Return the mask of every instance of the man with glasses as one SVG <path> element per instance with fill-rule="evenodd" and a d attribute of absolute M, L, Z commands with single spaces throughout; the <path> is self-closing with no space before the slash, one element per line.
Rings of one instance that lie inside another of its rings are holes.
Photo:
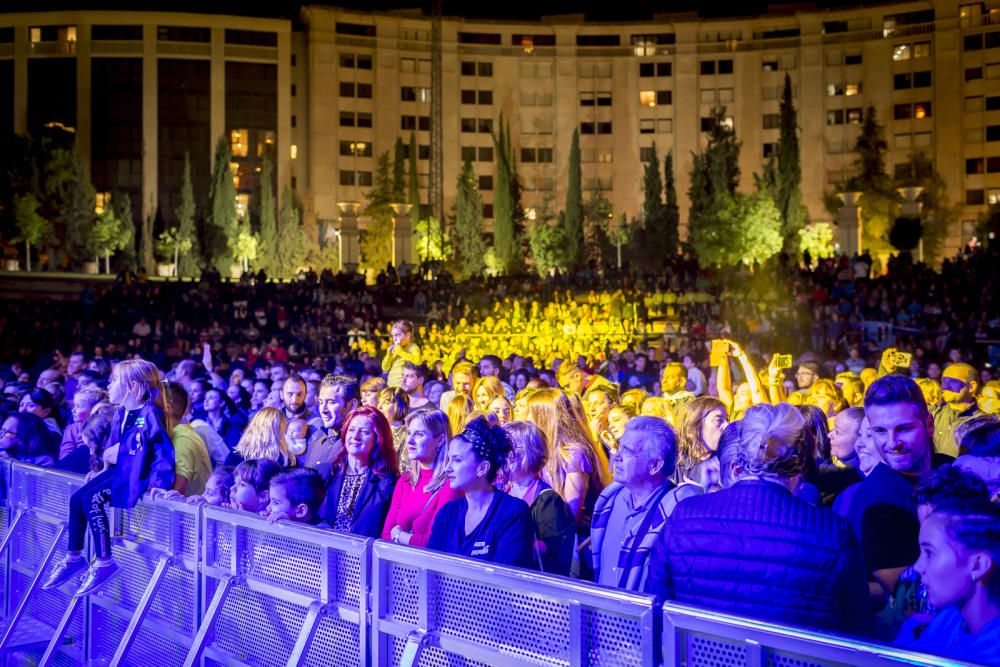
<path fill-rule="evenodd" d="M 954 457 L 958 455 L 958 444 L 954 437 L 954 429 L 959 424 L 984 413 L 978 407 L 976 397 L 979 387 L 979 377 L 976 369 L 966 363 L 954 363 L 944 369 L 941 379 L 941 384 L 943 403 L 929 408 L 934 420 L 934 433 L 933 438 L 935 451 Z"/>

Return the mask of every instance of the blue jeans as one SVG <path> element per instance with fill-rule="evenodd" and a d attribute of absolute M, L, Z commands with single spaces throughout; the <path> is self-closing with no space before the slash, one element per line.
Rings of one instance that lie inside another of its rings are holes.
<path fill-rule="evenodd" d="M 70 501 L 68 531 L 68 551 L 83 551 L 85 538 L 85 528 L 89 526 L 93 540 L 96 556 L 101 559 L 111 558 L 111 528 L 106 508 L 110 504 L 111 490 L 114 473 L 114 469 L 108 469 L 92 479 L 71 495 Z"/>

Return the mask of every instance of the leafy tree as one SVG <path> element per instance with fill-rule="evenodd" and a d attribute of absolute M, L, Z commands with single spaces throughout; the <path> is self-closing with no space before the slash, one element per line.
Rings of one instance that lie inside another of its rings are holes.
<path fill-rule="evenodd" d="M 389 152 L 384 152 L 378 156 L 372 189 L 366 194 L 367 204 L 363 212 L 369 219 L 369 226 L 362 234 L 360 242 L 362 261 L 365 267 L 380 271 L 392 262 L 391 250 L 393 227 L 393 212 L 390 205 L 394 199 Z"/>
<path fill-rule="evenodd" d="M 518 262 L 518 242 L 514 221 L 513 182 L 514 178 L 509 129 L 504 130 L 503 117 L 501 114 L 499 136 L 494 136 L 495 154 L 494 215 L 494 243 L 495 257 L 498 271 L 502 273 L 512 273 Z"/>
<path fill-rule="evenodd" d="M 808 255 L 810 259 L 810 266 L 815 266 L 817 260 L 829 258 L 834 256 L 834 230 L 830 224 L 823 222 L 816 222 L 798 230 L 799 239 L 798 244 L 799 250 L 804 256 Z"/>
<path fill-rule="evenodd" d="M 278 239 L 279 233 L 276 218 L 272 163 L 268 158 L 264 158 L 261 169 L 259 207 L 260 233 L 259 262 L 261 267 L 268 276 L 276 276 L 284 274 L 286 268 L 279 263 L 278 254 L 279 256 Z"/>
<path fill-rule="evenodd" d="M 414 214 L 418 219 L 420 216 L 420 197 L 418 171 L 418 147 L 415 134 L 412 130 L 409 141 L 408 172 L 408 200 L 413 208 Z"/>
<path fill-rule="evenodd" d="M 108 206 L 97 217 L 93 223 L 90 232 L 89 246 L 90 252 L 98 258 L 105 257 L 105 272 L 110 273 L 110 257 L 112 253 L 125 249 L 132 241 L 131 231 L 127 227 L 124 221 L 118 218 L 113 207 Z"/>
<path fill-rule="evenodd" d="M 446 260 L 451 253 L 452 243 L 451 236 L 442 230 L 439 221 L 431 215 L 417 221 L 414 226 L 414 234 L 416 238 L 415 253 L 420 263 L 435 261 L 442 262 Z M 487 247 L 484 241 L 484 248 Z"/>
<path fill-rule="evenodd" d="M 135 241 L 138 232 L 133 215 L 131 197 L 126 193 L 119 191 L 113 191 L 110 204 L 115 216 L 122 224 L 122 234 L 127 236 L 127 240 L 121 248 L 121 259 L 125 265 L 134 270 L 136 266 L 136 254 Z"/>
<path fill-rule="evenodd" d="M 51 224 L 51 233 L 47 238 L 49 250 L 49 270 L 56 270 L 66 258 L 81 261 L 89 260 L 89 229 L 95 217 L 96 192 L 86 175 L 82 159 L 77 151 L 57 148 L 52 151 L 50 159 L 44 169 L 43 196 L 41 200 L 41 213 Z M 63 257 L 64 249 L 69 258 Z"/>
<path fill-rule="evenodd" d="M 234 257 L 244 273 L 249 271 L 251 263 L 256 261 L 258 255 L 259 241 L 259 237 L 252 231 L 249 219 L 245 216 L 240 218 L 235 239 L 231 246 Z"/>
<path fill-rule="evenodd" d="M 714 211 L 715 224 L 701 224 L 692 229 L 692 244 L 704 264 L 725 267 L 741 264 L 752 267 L 763 263 L 781 251 L 783 240 L 781 235 L 782 223 L 780 214 L 773 200 L 767 193 L 758 192 L 751 194 L 738 194 L 728 198 Z"/>
<path fill-rule="evenodd" d="M 159 256 L 167 260 L 172 260 L 173 270 L 173 276 L 179 276 L 179 267 L 182 257 L 189 254 L 193 245 L 193 240 L 183 236 L 180 226 L 175 226 L 166 229 L 159 235 L 156 245 L 156 251 Z"/>
<path fill-rule="evenodd" d="M 609 224 L 613 215 L 613 206 L 600 189 L 591 191 L 591 195 L 584 205 L 584 240 L 585 260 L 590 261 L 595 261 L 601 264 L 609 264 L 612 260 L 612 247 Z"/>
<path fill-rule="evenodd" d="M 392 170 L 392 183 L 393 201 L 397 203 L 401 203 L 405 200 L 406 194 L 406 150 L 401 137 L 397 136 L 394 146 L 394 150 Z"/>
<path fill-rule="evenodd" d="M 885 163 L 888 146 L 884 136 L 885 127 L 878 123 L 874 106 L 868 106 L 864 113 L 861 131 L 854 147 L 856 155 L 854 166 L 857 172 L 848 183 L 848 190 L 861 192 L 860 204 L 864 248 L 877 255 L 890 252 L 891 248 L 888 239 L 898 208 L 898 197 L 892 180 L 885 171 Z"/>
<path fill-rule="evenodd" d="M 274 252 L 275 262 L 275 276 L 293 276 L 306 262 L 309 250 L 299 209 L 289 186 L 286 185 L 282 193 L 276 244 L 276 248 Z"/>
<path fill-rule="evenodd" d="M 569 267 L 574 267 L 578 265 L 581 257 L 583 244 L 583 208 L 581 160 L 579 142 L 579 129 L 574 127 L 569 156 L 569 165 L 568 184 L 566 198 L 564 224 L 566 259 Z"/>
<path fill-rule="evenodd" d="M 1000 242 L 1000 202 L 989 206 L 987 210 L 982 213 L 978 221 L 977 228 L 977 237 L 988 249 L 995 250 Z"/>
<path fill-rule="evenodd" d="M 459 278 L 466 279 L 479 275 L 485 267 L 484 261 L 487 245 L 483 238 L 483 202 L 477 188 L 476 176 L 470 160 L 466 160 L 458 177 L 457 190 L 453 219 L 453 234 L 455 257 L 455 264 Z"/>
<path fill-rule="evenodd" d="M 922 204 L 922 237 L 924 262 L 936 266 L 943 258 L 945 241 L 949 230 L 957 226 L 961 211 L 961 206 L 953 204 L 947 194 L 947 187 L 945 181 L 935 168 L 934 163 L 926 153 L 919 152 L 911 156 L 911 169 L 912 177 L 899 183 L 900 186 L 914 185 L 924 187 L 917 201 Z"/>
<path fill-rule="evenodd" d="M 30 193 L 21 195 L 15 195 L 13 208 L 15 226 L 17 234 L 12 240 L 16 243 L 24 242 L 25 246 L 26 270 L 31 272 L 31 246 L 38 246 L 50 233 L 49 221 L 37 213 L 40 205 L 36 197 Z"/>
<path fill-rule="evenodd" d="M 667 255 L 671 256 L 676 254 L 679 246 L 679 209 L 673 161 L 672 149 L 667 155 L 664 162 L 665 184 L 665 203 L 662 214 L 662 226 L 661 233 L 663 240 L 663 245 Z"/>
<path fill-rule="evenodd" d="M 194 277 L 198 270 L 198 258 L 200 254 L 195 224 L 196 209 L 191 179 L 190 158 L 189 154 L 185 152 L 185 164 L 180 196 L 181 200 L 176 212 L 178 223 L 176 234 L 178 238 L 187 249 L 179 255 L 176 270 L 178 275 L 184 277 Z"/>
<path fill-rule="evenodd" d="M 709 138 L 705 152 L 692 154 L 689 196 L 691 204 L 689 215 L 689 224 L 693 235 L 696 226 L 713 224 L 716 211 L 729 205 L 729 200 L 735 193 L 739 180 L 739 155 L 741 144 L 736 138 L 735 130 L 725 117 L 725 107 L 713 108 L 708 134 Z"/>
<path fill-rule="evenodd" d="M 210 212 L 208 220 L 208 260 L 223 275 L 228 275 L 236 257 L 235 249 L 238 242 L 239 226 L 240 222 L 236 210 L 236 194 L 231 167 L 232 156 L 230 146 L 223 135 L 218 141 L 215 152 L 213 175 L 210 190 Z"/>
<path fill-rule="evenodd" d="M 552 271 L 567 268 L 569 262 L 568 251 L 569 244 L 565 232 L 565 215 L 563 220 L 556 224 L 552 224 L 547 220 L 536 220 L 529 230 L 529 244 L 536 271 L 541 276 L 546 276 Z"/>

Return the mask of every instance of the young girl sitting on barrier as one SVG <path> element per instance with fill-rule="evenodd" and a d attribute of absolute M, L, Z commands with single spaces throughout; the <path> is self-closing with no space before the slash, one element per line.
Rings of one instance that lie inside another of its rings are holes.
<path fill-rule="evenodd" d="M 108 392 L 110 402 L 118 407 L 110 431 L 105 459 L 115 461 L 101 472 L 94 475 L 70 497 L 67 555 L 53 569 L 42 588 L 48 590 L 62 586 L 83 570 L 88 569 L 76 597 L 87 596 L 106 584 L 119 568 L 113 558 L 111 548 L 111 528 L 107 512 L 108 505 L 124 510 L 134 507 L 142 495 L 150 488 L 171 489 L 174 479 L 174 451 L 170 438 L 164 402 L 164 391 L 159 372 L 153 363 L 138 359 L 120 362 L 113 370 Z M 85 528 L 89 525 L 96 556 L 90 567 L 83 555 Z"/>

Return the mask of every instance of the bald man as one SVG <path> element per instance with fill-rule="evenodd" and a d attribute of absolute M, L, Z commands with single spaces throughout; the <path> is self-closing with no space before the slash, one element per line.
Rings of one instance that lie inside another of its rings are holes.
<path fill-rule="evenodd" d="M 979 387 L 979 375 L 973 367 L 964 363 L 955 363 L 945 367 L 941 380 L 941 384 L 943 403 L 929 408 L 934 420 L 934 432 L 933 439 L 936 452 L 953 456 L 958 456 L 958 445 L 954 437 L 954 429 L 958 424 L 983 414 L 976 403 L 976 397 Z"/>

